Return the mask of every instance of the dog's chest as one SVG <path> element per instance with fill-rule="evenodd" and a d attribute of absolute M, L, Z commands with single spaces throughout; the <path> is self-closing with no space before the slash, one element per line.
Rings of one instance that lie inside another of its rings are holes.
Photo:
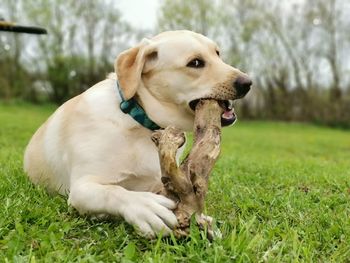
<path fill-rule="evenodd" d="M 117 184 L 120 185 L 129 190 L 138 191 L 155 191 L 162 186 L 161 181 L 161 173 L 158 154 L 157 149 L 151 140 L 148 136 L 143 138 L 141 137 L 136 138 L 128 143 L 126 151 L 126 155 L 124 155 L 123 161 L 119 160 L 115 163 L 118 163 L 118 168 L 116 165 L 115 169 L 120 171 L 115 179 Z"/>
<path fill-rule="evenodd" d="M 151 140 L 149 136 L 143 137 L 145 138 L 140 137 L 128 145 L 128 153 L 127 158 L 118 168 L 119 172 L 116 179 L 118 184 L 129 190 L 138 191 L 145 191 L 158 192 L 162 189 L 161 176 L 161 172 L 159 158 L 157 149 Z M 181 155 L 185 146 L 183 146 L 178 150 L 177 154 L 178 160 Z"/>

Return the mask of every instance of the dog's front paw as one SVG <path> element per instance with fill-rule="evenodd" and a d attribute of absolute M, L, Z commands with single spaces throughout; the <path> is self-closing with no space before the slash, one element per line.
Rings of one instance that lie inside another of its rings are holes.
<path fill-rule="evenodd" d="M 177 204 L 173 201 L 163 196 L 148 192 L 130 192 L 130 197 L 124 205 L 122 211 L 122 215 L 128 223 L 132 224 L 137 230 L 140 234 L 149 238 L 153 238 L 158 234 L 165 236 L 170 234 L 177 224 L 177 220 L 175 215 L 171 209 L 175 209 Z"/>

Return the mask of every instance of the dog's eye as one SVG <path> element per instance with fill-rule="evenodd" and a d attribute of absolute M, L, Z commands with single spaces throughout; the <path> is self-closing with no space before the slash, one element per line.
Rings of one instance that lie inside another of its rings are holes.
<path fill-rule="evenodd" d="M 199 59 L 194 59 L 190 61 L 187 65 L 187 67 L 197 68 L 201 68 L 205 66 L 205 62 L 203 60 Z"/>
<path fill-rule="evenodd" d="M 219 56 L 220 56 L 220 52 L 216 50 L 216 54 Z"/>

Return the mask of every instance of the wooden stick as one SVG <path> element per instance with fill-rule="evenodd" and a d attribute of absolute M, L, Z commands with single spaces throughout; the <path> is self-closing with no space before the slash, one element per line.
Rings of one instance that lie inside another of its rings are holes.
<path fill-rule="evenodd" d="M 190 223 L 190 219 L 193 214 L 196 214 L 197 223 L 203 228 L 206 223 L 201 216 L 204 208 L 204 201 L 208 186 L 208 179 L 211 171 L 220 153 L 221 131 L 221 115 L 223 111 L 216 100 L 201 100 L 197 105 L 195 111 L 194 134 L 194 144 L 190 152 L 179 167 L 176 162 L 176 151 L 185 143 L 185 136 L 183 132 L 171 126 L 168 127 L 164 130 L 158 130 L 152 134 L 152 138 L 158 148 L 160 163 L 162 174 L 162 180 L 164 187 L 164 195 L 178 202 L 178 205 L 175 211 L 180 226 L 175 231 L 176 236 L 184 236 L 188 234 Z"/>

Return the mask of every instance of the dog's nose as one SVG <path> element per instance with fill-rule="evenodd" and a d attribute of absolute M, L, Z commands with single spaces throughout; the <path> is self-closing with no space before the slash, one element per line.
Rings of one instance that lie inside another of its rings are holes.
<path fill-rule="evenodd" d="M 244 97 L 249 91 L 252 84 L 252 80 L 250 78 L 242 76 L 239 76 L 234 82 L 234 87 L 236 90 L 236 94 L 238 98 Z"/>

